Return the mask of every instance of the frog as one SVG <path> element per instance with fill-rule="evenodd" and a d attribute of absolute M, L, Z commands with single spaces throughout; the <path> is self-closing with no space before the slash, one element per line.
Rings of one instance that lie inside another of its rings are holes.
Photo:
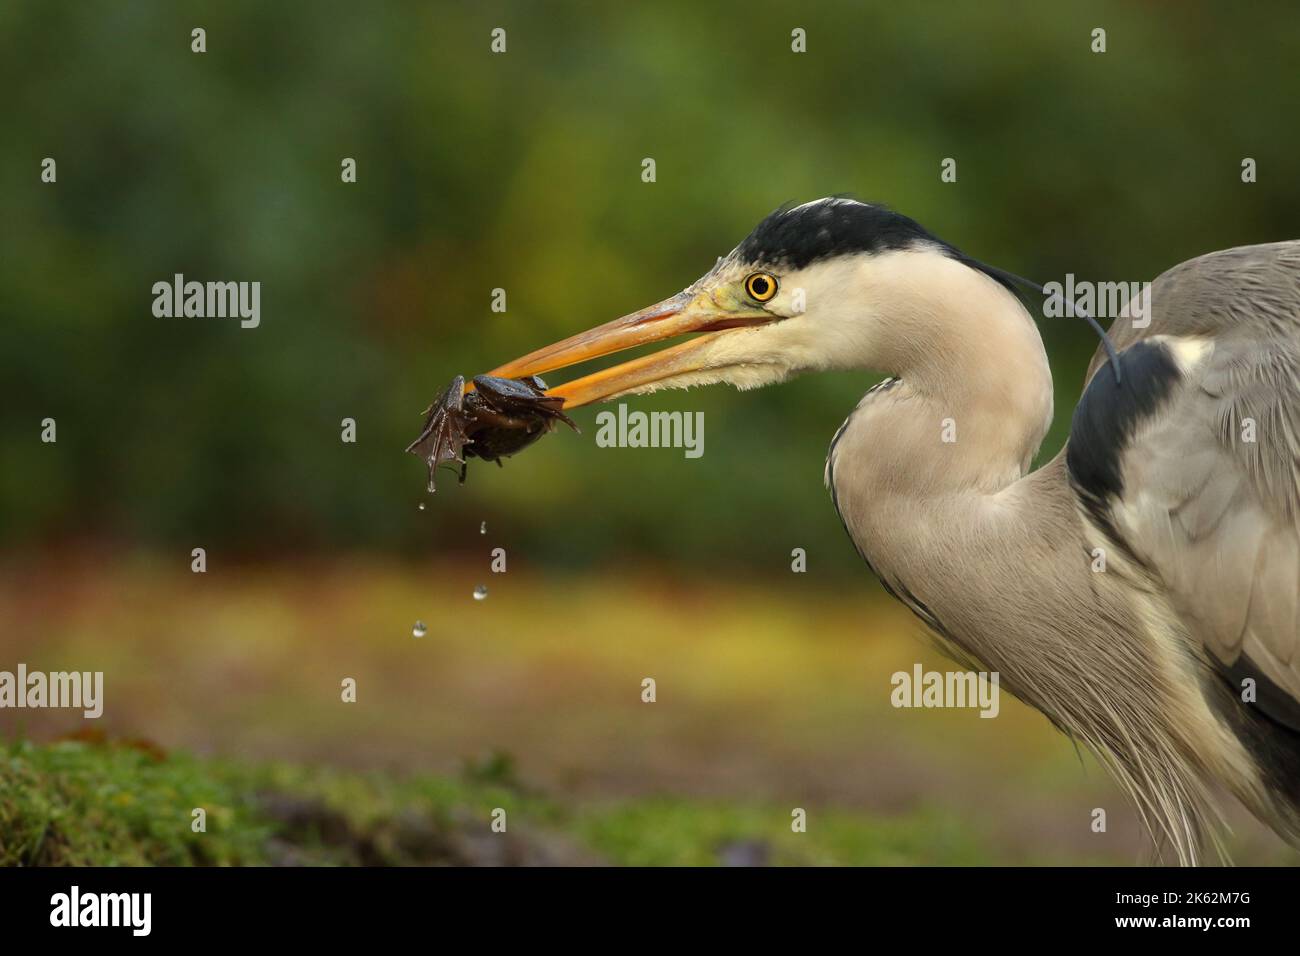
<path fill-rule="evenodd" d="M 547 385 L 538 375 L 510 379 L 481 374 L 473 379 L 474 390 L 466 392 L 464 377 L 457 374 L 442 396 L 427 408 L 423 430 L 405 450 L 426 459 L 429 473 L 428 491 L 436 492 L 435 471 L 441 465 L 447 463 L 460 465 L 459 482 L 464 483 L 470 457 L 502 464 L 502 459 L 513 455 L 534 443 L 561 422 L 578 432 L 576 424 L 561 411 L 564 399 L 546 395 Z"/>

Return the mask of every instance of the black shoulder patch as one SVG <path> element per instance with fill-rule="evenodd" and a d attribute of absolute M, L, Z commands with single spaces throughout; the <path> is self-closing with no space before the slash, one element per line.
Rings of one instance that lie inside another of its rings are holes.
<path fill-rule="evenodd" d="M 1140 342 L 1120 353 L 1121 381 L 1101 368 L 1093 377 L 1075 409 L 1067 449 L 1067 466 L 1072 481 L 1078 490 L 1099 503 L 1120 495 L 1123 490 L 1123 476 L 1120 469 L 1121 458 L 1139 424 L 1163 404 L 1182 377 L 1179 368 L 1167 349 L 1159 343 Z"/>
<path fill-rule="evenodd" d="M 1254 681 L 1255 701 L 1242 705 L 1258 711 L 1271 720 L 1300 735 L 1300 703 L 1264 674 L 1259 669 L 1246 655 L 1242 653 L 1234 664 L 1226 665 L 1215 662 L 1219 672 L 1233 689 L 1239 699 L 1243 689 L 1243 682 L 1247 679 Z"/>
<path fill-rule="evenodd" d="M 1250 660 L 1243 655 L 1231 666 L 1215 663 L 1217 674 L 1223 681 L 1214 688 L 1207 687 L 1207 697 L 1260 768 L 1274 789 L 1285 795 L 1300 812 L 1300 703 L 1258 671 Z M 1243 702 L 1241 680 L 1251 676 L 1256 682 L 1256 702 Z"/>

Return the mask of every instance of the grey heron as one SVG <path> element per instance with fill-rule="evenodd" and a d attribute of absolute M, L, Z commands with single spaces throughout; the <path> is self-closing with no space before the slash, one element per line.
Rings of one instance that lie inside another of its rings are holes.
<path fill-rule="evenodd" d="M 1223 787 L 1292 844 L 1300 837 L 1300 241 L 1244 247 L 1204 255 L 1167 270 L 1152 286 L 1148 325 L 1117 319 L 1112 328 L 1114 375 L 1101 348 L 1091 364 L 1065 450 L 1035 471 L 1030 466 L 1053 417 L 1052 375 L 1041 337 L 1010 276 L 970 258 L 903 215 L 879 205 L 834 197 L 775 211 L 701 279 L 664 301 L 528 354 L 489 373 L 507 378 L 540 374 L 638 345 L 693 334 L 678 344 L 551 388 L 566 409 L 630 394 L 719 383 L 750 390 L 821 369 L 862 369 L 890 376 L 864 396 L 831 440 L 824 480 L 852 543 L 887 590 L 919 617 L 957 661 L 1001 674 L 1002 684 L 1096 754 L 1130 797 L 1157 846 L 1171 846 L 1181 864 L 1197 864 L 1221 828 L 1214 791 Z"/>

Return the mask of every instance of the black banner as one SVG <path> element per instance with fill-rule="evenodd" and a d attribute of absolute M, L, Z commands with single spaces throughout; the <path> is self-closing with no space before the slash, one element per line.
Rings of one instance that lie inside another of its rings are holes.
<path fill-rule="evenodd" d="M 0 871 L 0 912 L 7 941 L 39 936 L 180 942 L 309 941 L 376 940 L 398 931 L 431 941 L 479 935 L 492 943 L 521 932 L 539 943 L 555 936 L 611 940 L 603 926 L 621 926 L 635 937 L 678 925 L 723 930 L 738 940 L 782 926 L 794 931 L 846 931 L 865 941 L 878 933 L 916 932 L 929 941 L 1014 932 L 1052 933 L 1055 939 L 1105 936 L 1151 938 L 1199 934 L 1227 941 L 1255 931 L 1278 932 L 1293 920 L 1295 870 L 1237 869 L 953 869 L 749 869 L 745 870 L 531 869 L 125 869 Z"/>

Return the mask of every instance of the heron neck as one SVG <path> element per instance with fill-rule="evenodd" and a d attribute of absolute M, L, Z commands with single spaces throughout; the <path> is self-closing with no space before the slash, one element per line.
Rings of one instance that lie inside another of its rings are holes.
<path fill-rule="evenodd" d="M 926 253 L 897 256 L 884 267 L 872 269 L 869 281 L 877 285 L 868 301 L 887 303 L 886 312 L 869 325 L 878 332 L 870 348 L 884 368 L 901 381 L 880 406 L 883 428 L 873 429 L 878 445 L 874 458 L 887 449 L 889 460 L 906 471 L 907 480 L 918 493 L 942 493 L 958 489 L 993 494 L 1026 474 L 1051 422 L 1053 389 L 1050 369 L 1038 329 L 1017 297 L 987 275 L 945 256 Z"/>

